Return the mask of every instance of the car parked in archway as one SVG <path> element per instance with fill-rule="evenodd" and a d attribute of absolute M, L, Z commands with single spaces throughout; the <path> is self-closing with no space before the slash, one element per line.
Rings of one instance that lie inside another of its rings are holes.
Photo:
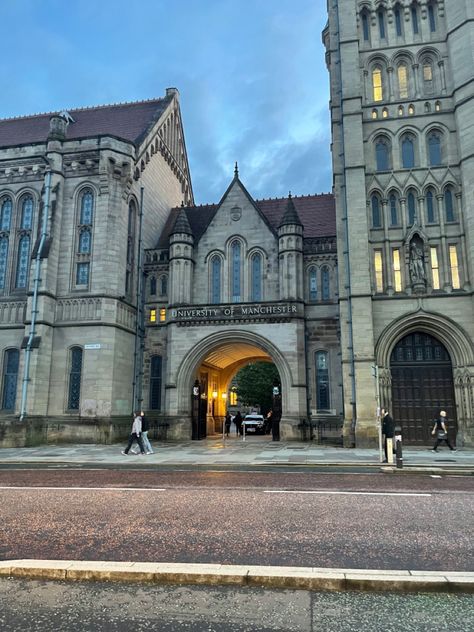
<path fill-rule="evenodd" d="M 265 423 L 263 415 L 255 413 L 251 413 L 246 415 L 243 421 L 243 427 L 245 427 L 245 433 L 265 433 Z"/>

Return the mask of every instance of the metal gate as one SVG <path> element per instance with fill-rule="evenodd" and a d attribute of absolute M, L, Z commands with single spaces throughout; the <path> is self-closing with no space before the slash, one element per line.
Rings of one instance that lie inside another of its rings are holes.
<path fill-rule="evenodd" d="M 413 333 L 400 340 L 394 349 L 391 356 L 392 394 L 392 410 L 395 421 L 401 424 L 404 443 L 412 445 L 429 445 L 433 440 L 431 433 L 434 419 L 442 408 L 447 411 L 449 436 L 454 440 L 457 430 L 456 412 L 451 360 L 445 347 L 436 338 L 424 333 Z"/>

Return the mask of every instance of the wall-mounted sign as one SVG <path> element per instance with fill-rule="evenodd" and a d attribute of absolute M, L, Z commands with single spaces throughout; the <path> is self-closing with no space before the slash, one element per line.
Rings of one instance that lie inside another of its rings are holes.
<path fill-rule="evenodd" d="M 210 306 L 183 307 L 169 309 L 168 314 L 171 321 L 197 322 L 202 321 L 263 319 L 267 320 L 292 317 L 300 317 L 304 315 L 304 309 L 302 303 L 277 302 L 279 303 L 229 304 Z"/>
<path fill-rule="evenodd" d="M 84 349 L 89 350 L 101 349 L 101 344 L 99 343 L 90 343 L 84 345 Z"/>

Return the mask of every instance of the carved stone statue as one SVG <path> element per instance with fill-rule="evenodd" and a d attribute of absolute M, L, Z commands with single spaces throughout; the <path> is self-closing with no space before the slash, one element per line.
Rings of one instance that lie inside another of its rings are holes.
<path fill-rule="evenodd" d="M 418 244 L 414 241 L 412 241 L 410 246 L 409 263 L 409 268 L 411 281 L 413 285 L 420 284 L 425 284 L 426 280 L 426 275 L 424 263 L 424 256 L 422 248 L 420 244 Z"/>

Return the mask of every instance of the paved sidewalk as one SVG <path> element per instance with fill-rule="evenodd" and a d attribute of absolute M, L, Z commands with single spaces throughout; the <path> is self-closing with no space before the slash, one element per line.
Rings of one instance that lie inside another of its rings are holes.
<path fill-rule="evenodd" d="M 289 465 L 302 466 L 307 465 L 336 466 L 381 466 L 378 450 L 368 449 L 351 449 L 326 447 L 310 442 L 273 442 L 266 437 L 252 436 L 243 441 L 235 437 L 222 441 L 221 437 L 199 441 L 177 442 L 153 442 L 155 452 L 151 455 L 122 455 L 123 444 L 103 445 L 65 444 L 59 445 L 49 445 L 27 448 L 6 448 L 0 450 L 0 465 L 17 463 L 34 464 L 62 464 L 118 466 L 126 465 L 154 466 L 158 465 L 207 466 L 266 466 Z M 446 448 L 434 453 L 427 448 L 416 448 L 410 447 L 403 450 L 404 469 L 413 471 L 419 468 L 430 470 L 474 470 L 474 449 L 461 449 L 453 453 Z"/>

